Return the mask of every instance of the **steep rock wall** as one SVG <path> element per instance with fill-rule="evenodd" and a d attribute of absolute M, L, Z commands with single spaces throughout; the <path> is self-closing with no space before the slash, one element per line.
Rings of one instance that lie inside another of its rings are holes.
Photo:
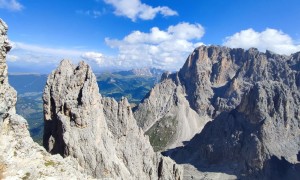
<path fill-rule="evenodd" d="M 152 148 L 147 137 L 137 125 L 127 99 L 123 99 L 118 103 L 113 99 L 101 97 L 96 81 L 96 77 L 86 63 L 80 62 L 78 66 L 73 66 L 69 60 L 63 60 L 59 66 L 48 78 L 43 97 L 44 101 L 45 128 L 44 131 L 44 147 L 50 152 L 54 154 L 58 153 L 65 157 L 71 156 L 77 159 L 80 164 L 85 168 L 87 172 L 97 178 L 146 179 L 182 179 L 182 168 L 177 165 L 170 159 L 155 153 Z"/>

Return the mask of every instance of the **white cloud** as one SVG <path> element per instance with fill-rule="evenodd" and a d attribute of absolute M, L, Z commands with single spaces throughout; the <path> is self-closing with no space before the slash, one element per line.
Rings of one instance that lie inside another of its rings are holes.
<path fill-rule="evenodd" d="M 192 24 L 183 22 L 173 26 L 169 26 L 166 30 L 162 30 L 156 27 L 151 28 L 149 32 L 134 31 L 126 36 L 122 39 L 112 39 L 106 38 L 105 41 L 109 46 L 118 50 L 117 54 L 112 56 L 108 56 L 100 52 L 83 49 L 69 48 L 54 48 L 20 42 L 11 42 L 12 46 L 8 59 L 9 59 L 10 63 L 18 64 L 22 64 L 47 67 L 49 64 L 49 68 L 55 66 L 63 59 L 71 59 L 75 63 L 81 60 L 86 60 L 95 69 L 116 68 L 120 69 L 151 66 L 172 70 L 180 68 L 190 52 L 196 47 L 202 44 L 199 40 L 204 34 L 204 28 L 199 24 Z"/>
<path fill-rule="evenodd" d="M 300 51 L 300 45 L 295 44 L 290 36 L 279 30 L 267 28 L 267 29 L 261 32 L 256 32 L 255 30 L 251 29 L 243 30 L 231 36 L 228 37 L 227 36 L 223 45 L 234 48 L 243 48 L 247 49 L 251 47 L 255 47 L 259 49 L 261 51 L 270 50 L 277 53 L 281 54 L 285 54 L 288 55 L 295 52 Z"/>
<path fill-rule="evenodd" d="M 69 59 L 73 61 L 75 63 L 81 60 L 89 60 L 89 62 L 93 63 L 94 66 L 96 62 L 96 67 L 93 68 L 97 69 L 101 64 L 105 64 L 102 54 L 98 52 L 88 51 L 75 49 L 71 49 L 53 48 L 30 44 L 18 42 L 11 42 L 12 46 L 12 48 L 7 57 L 7 60 L 11 62 L 12 63 L 21 63 L 33 64 L 37 66 L 43 65 L 44 66 L 48 64 L 51 65 L 56 65 L 63 59 Z"/>
<path fill-rule="evenodd" d="M 71 59 L 75 61 L 75 62 L 79 61 L 80 56 L 85 52 L 83 52 L 71 49 L 64 49 L 45 47 L 37 45 L 30 44 L 19 42 L 11 42 L 12 48 L 9 53 L 8 56 L 8 61 L 15 64 L 25 64 L 29 67 L 25 67 L 29 69 L 31 68 L 31 67 L 27 65 L 36 66 L 43 66 L 52 65 L 51 67 L 56 65 L 63 59 Z"/>
<path fill-rule="evenodd" d="M 7 9 L 13 11 L 19 11 L 23 9 L 23 5 L 22 5 L 16 0 L 0 0 L 0 8 L 5 9 Z"/>
<path fill-rule="evenodd" d="M 90 51 L 90 52 L 83 53 L 81 56 L 82 59 L 89 63 L 92 67 L 97 66 L 98 68 L 105 69 L 112 69 L 116 68 L 119 69 L 123 69 L 124 67 L 119 66 L 121 65 L 119 61 L 115 58 L 108 56 L 103 55 L 102 53 Z"/>
<path fill-rule="evenodd" d="M 80 56 L 82 52 L 78 50 L 67 49 L 53 48 L 45 47 L 37 45 L 35 45 L 19 42 L 11 42 L 12 46 L 12 51 L 16 51 L 21 50 L 28 52 L 37 53 L 41 53 L 50 55 L 67 56 Z"/>
<path fill-rule="evenodd" d="M 18 56 L 14 55 L 12 55 L 8 54 L 7 57 L 7 61 L 11 62 L 15 62 L 20 58 Z"/>
<path fill-rule="evenodd" d="M 99 65 L 102 65 L 104 62 L 104 58 L 102 53 L 92 52 L 87 52 L 81 55 L 81 57 L 85 60 L 89 61 L 93 61 Z"/>
<path fill-rule="evenodd" d="M 82 10 L 77 10 L 76 13 L 82 15 L 89 16 L 94 18 L 98 18 L 99 17 L 105 13 L 105 9 L 101 10 L 103 11 L 95 10 L 84 10 L 86 11 Z"/>
<path fill-rule="evenodd" d="M 133 21 L 135 21 L 139 18 L 145 20 L 149 20 L 154 19 L 157 14 L 161 14 L 164 16 L 173 16 L 178 15 L 178 13 L 168 7 L 164 6 L 153 7 L 143 3 L 139 0 L 104 0 L 106 3 L 112 5 L 115 9 L 114 13 L 119 16 L 124 16 L 129 18 Z"/>
<path fill-rule="evenodd" d="M 93 70 L 96 71 L 107 69 L 115 69 L 113 68 L 123 69 L 122 63 L 114 57 L 106 56 L 102 53 L 95 51 L 86 50 L 80 49 L 74 49 L 54 48 L 37 45 L 19 42 L 11 42 L 12 48 L 8 55 L 7 54 L 7 59 L 11 65 L 18 66 L 22 66 L 25 72 L 34 69 L 35 72 L 38 67 L 42 67 L 40 70 L 43 74 L 46 68 L 49 71 L 54 69 L 55 65 L 56 67 L 62 59 L 69 59 L 73 61 L 73 63 L 77 63 L 82 60 L 84 60 L 89 63 Z"/>
<path fill-rule="evenodd" d="M 196 47 L 204 43 L 197 42 L 193 42 L 200 39 L 204 34 L 204 28 L 199 24 L 190 24 L 183 22 L 185 23 L 180 23 L 174 26 L 169 26 L 168 30 L 161 30 L 156 27 L 151 28 L 149 33 L 135 31 L 126 36 L 121 40 L 105 38 L 106 42 L 110 47 L 119 49 L 119 55 L 113 60 L 123 67 L 130 67 L 151 66 L 173 70 L 180 68 L 190 52 Z"/>

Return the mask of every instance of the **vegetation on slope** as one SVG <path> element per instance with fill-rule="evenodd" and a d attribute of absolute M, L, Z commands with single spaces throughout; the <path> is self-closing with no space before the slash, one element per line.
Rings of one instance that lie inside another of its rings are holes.
<path fill-rule="evenodd" d="M 150 142 L 153 147 L 154 151 L 160 151 L 164 150 L 164 146 L 165 147 L 170 143 L 172 143 L 172 141 L 175 137 L 174 136 L 178 122 L 175 118 L 167 116 L 162 118 L 161 117 L 160 121 L 156 122 L 146 133 L 149 137 Z"/>

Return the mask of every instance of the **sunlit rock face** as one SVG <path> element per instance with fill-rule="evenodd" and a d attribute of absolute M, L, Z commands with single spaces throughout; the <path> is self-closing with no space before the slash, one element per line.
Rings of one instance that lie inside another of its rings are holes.
<path fill-rule="evenodd" d="M 11 48 L 11 47 L 8 41 L 7 34 L 8 26 L 1 19 L 0 21 L 0 48 L 1 46 L 0 52 L 1 50 L 0 57 L 0 127 L 1 127 L 4 121 L 10 114 L 14 114 L 15 112 L 15 107 L 16 101 L 17 99 L 15 90 L 9 85 L 8 80 L 8 74 L 7 69 L 6 58 L 7 54 Z"/>
<path fill-rule="evenodd" d="M 65 157 L 71 156 L 77 159 L 80 165 L 84 167 L 89 174 L 97 178 L 130 179 L 178 179 L 182 178 L 182 168 L 176 164 L 170 159 L 154 152 L 147 137 L 144 133 L 137 125 L 130 106 L 126 98 L 121 99 L 120 103 L 110 98 L 101 98 L 95 76 L 89 66 L 84 62 L 80 62 L 77 67 L 67 60 L 63 60 L 55 71 L 49 75 L 43 96 L 44 104 L 45 127 L 44 130 L 44 147 L 53 154 L 60 154 Z"/>

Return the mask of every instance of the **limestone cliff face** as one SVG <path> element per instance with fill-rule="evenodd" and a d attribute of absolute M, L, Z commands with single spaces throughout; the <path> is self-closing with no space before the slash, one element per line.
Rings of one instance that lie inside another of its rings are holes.
<path fill-rule="evenodd" d="M 237 56 L 244 56 L 245 52 L 241 49 L 231 49 L 223 47 L 210 46 L 212 47 L 201 46 L 194 51 L 188 58 L 179 72 L 172 74 L 162 76 L 161 82 L 154 87 L 149 94 L 137 108 L 134 113 L 139 125 L 148 133 L 153 140 L 151 144 L 160 144 L 160 150 L 171 148 L 177 145 L 182 145 L 182 142 L 190 140 L 195 134 L 201 131 L 204 125 L 220 112 L 233 108 L 237 105 L 240 99 L 240 90 L 230 90 L 237 87 L 236 82 L 230 84 L 232 79 L 235 75 L 243 62 L 243 57 L 234 57 Z M 162 133 L 156 133 L 162 130 L 155 124 L 165 124 L 166 117 L 170 117 L 176 121 L 174 133 L 171 137 L 166 137 L 165 142 L 158 140 Z M 226 90 L 229 92 L 222 94 L 221 92 Z"/>
<path fill-rule="evenodd" d="M 197 167 L 210 166 L 214 166 L 217 171 L 223 171 L 224 167 L 228 167 L 232 173 L 241 178 L 280 179 L 294 179 L 299 177 L 299 162 L 297 158 L 300 148 L 299 142 L 300 132 L 299 128 L 300 118 L 298 109 L 300 100 L 299 86 L 292 88 L 280 82 L 268 81 L 261 81 L 254 84 L 254 86 L 245 94 L 237 108 L 228 112 L 223 112 L 217 116 L 214 120 L 206 125 L 201 133 L 197 134 L 185 147 L 180 147 L 169 154 L 179 163 L 189 163 L 193 164 Z"/>
<path fill-rule="evenodd" d="M 74 159 L 70 158 L 63 159 L 60 155 L 53 156 L 46 152 L 45 149 L 40 146 L 33 141 L 27 129 L 27 121 L 22 117 L 16 114 L 15 109 L 16 100 L 17 100 L 16 91 L 9 85 L 7 71 L 6 56 L 11 47 L 7 39 L 7 26 L 0 18 L 0 94 L 0 179 L 45 179 L 49 178 L 60 179 L 87 179 L 91 177 L 83 173 L 82 169 Z"/>
<path fill-rule="evenodd" d="M 254 48 L 248 50 L 238 49 L 231 49 L 226 47 L 214 46 L 202 46 L 195 49 L 193 53 L 189 56 L 184 65 L 177 73 L 167 75 L 163 75 L 162 81 L 154 87 L 147 97 L 143 101 L 135 110 L 134 114 L 139 124 L 154 140 L 162 134 L 155 132 L 159 132 L 161 128 L 154 125 L 159 124 L 164 124 L 166 116 L 169 117 L 168 112 L 172 109 L 177 109 L 172 114 L 173 119 L 177 119 L 177 124 L 187 124 L 187 126 L 177 126 L 174 135 L 166 140 L 168 143 L 161 143 L 161 149 L 166 149 L 174 146 L 171 146 L 190 139 L 197 133 L 200 132 L 203 127 L 208 121 L 213 119 L 223 112 L 228 112 L 236 108 L 240 103 L 243 96 L 256 82 L 263 81 L 275 81 L 285 83 L 289 88 L 299 84 L 299 69 L 296 62 L 297 55 L 295 54 L 290 57 L 275 54 L 269 51 L 262 53 Z M 179 108 L 176 102 L 181 97 L 181 102 L 186 101 L 186 106 Z M 182 109 L 186 109 L 186 113 L 180 113 L 184 118 L 178 118 L 178 112 Z M 151 144 L 158 144 L 163 141 L 153 142 Z M 194 127 L 193 129 L 180 127 Z M 148 131 L 155 128 L 155 131 Z M 182 134 L 189 135 L 184 137 Z M 189 118 L 189 121 L 184 120 Z"/>
<path fill-rule="evenodd" d="M 209 119 L 207 116 L 200 117 L 190 106 L 185 94 L 184 89 L 181 84 L 176 83 L 177 74 L 175 74 L 174 77 L 170 77 L 166 79 L 154 87 L 150 92 L 147 99 L 146 99 L 138 106 L 138 110 L 134 112 L 135 117 L 138 121 L 139 126 L 143 128 L 143 129 L 150 138 L 150 142 L 156 151 L 160 151 L 166 148 L 173 148 L 182 145 L 182 142 L 191 139 L 194 135 L 200 131 Z"/>
<path fill-rule="evenodd" d="M 17 98 L 16 97 L 16 91 L 10 86 L 8 82 L 7 71 L 6 56 L 11 47 L 8 41 L 7 36 L 7 30 L 8 28 L 6 24 L 1 19 L 0 21 L 0 52 L 1 50 L 0 57 L 0 107 L 0 127 L 2 127 L 2 125 L 6 118 L 8 118 L 9 114 L 14 114 L 15 112 L 15 106 Z"/>
<path fill-rule="evenodd" d="M 96 79 L 87 64 L 81 62 L 78 67 L 74 67 L 70 61 L 62 61 L 58 69 L 49 76 L 44 92 L 44 112 L 45 120 L 43 144 L 46 149 L 53 154 L 57 154 L 58 153 L 64 157 L 66 157 L 70 155 L 78 159 L 78 161 L 84 168 L 89 167 L 92 169 L 89 173 L 95 176 L 101 175 L 99 173 L 115 174 L 114 168 L 124 169 L 126 168 L 117 166 L 111 161 L 105 161 L 108 156 L 115 154 L 114 149 L 110 148 L 110 147 L 114 146 L 112 141 L 108 141 L 111 139 L 111 134 L 108 132 L 102 108 L 100 96 L 98 92 L 99 90 L 96 84 Z M 102 167 L 98 166 L 97 160 L 104 161 L 104 163 Z M 94 148 L 98 146 L 103 148 L 102 153 L 98 152 L 101 150 Z M 118 159 L 116 157 L 112 156 L 112 158 Z"/>
<path fill-rule="evenodd" d="M 88 65 L 81 61 L 78 66 L 74 66 L 67 60 L 63 60 L 60 65 L 48 78 L 43 97 L 44 101 L 45 128 L 44 131 L 44 147 L 50 152 L 54 154 L 58 153 L 65 157 L 71 156 L 77 159 L 87 172 L 97 178 L 144 179 L 182 179 L 182 169 L 171 160 L 154 152 L 149 142 L 148 138 L 137 125 L 127 99 L 123 99 L 119 102 L 109 98 L 102 98 L 97 85 L 95 76 Z"/>
<path fill-rule="evenodd" d="M 187 107 L 196 112 L 199 117 L 207 117 L 213 120 L 206 124 L 203 130 L 199 129 L 198 134 L 183 147 L 174 149 L 167 152 L 179 163 L 190 163 L 198 167 L 219 167 L 218 171 L 224 171 L 225 167 L 230 167 L 230 171 L 238 176 L 245 175 L 254 177 L 269 178 L 273 177 L 270 172 L 275 172 L 274 166 L 281 168 L 281 164 L 274 165 L 273 159 L 283 159 L 287 163 L 294 164 L 298 163 L 296 156 L 300 150 L 299 129 L 300 118 L 298 109 L 300 100 L 299 87 L 299 53 L 286 56 L 275 54 L 269 51 L 263 53 L 254 48 L 247 50 L 213 46 L 201 46 L 192 53 L 178 73 L 163 76 L 161 83 L 156 86 L 137 108 L 135 115 L 141 127 L 148 133 L 156 122 L 162 123 L 167 112 L 163 110 L 179 107 L 176 103 L 169 103 L 161 94 L 167 94 L 172 99 L 176 99 L 180 96 L 176 94 L 174 89 L 181 89 L 181 95 L 188 103 Z M 177 135 L 184 130 L 179 126 L 175 136 L 170 137 L 169 141 L 176 141 L 176 137 L 181 140 Z M 160 132 L 164 129 L 157 125 L 156 131 Z M 199 118 L 194 121 L 207 123 Z M 158 89 L 167 84 L 171 84 L 166 88 Z M 153 133 L 154 139 L 160 133 Z M 171 144 L 165 144 L 167 149 Z"/>

